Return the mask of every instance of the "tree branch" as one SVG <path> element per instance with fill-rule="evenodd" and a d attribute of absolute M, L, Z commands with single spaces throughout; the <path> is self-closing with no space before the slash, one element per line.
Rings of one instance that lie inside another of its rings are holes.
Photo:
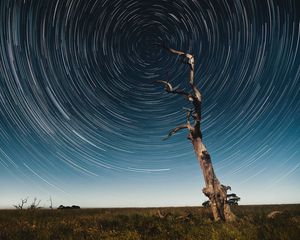
<path fill-rule="evenodd" d="M 186 96 L 188 100 L 193 96 L 191 94 L 180 89 L 173 89 L 172 85 L 169 82 L 161 80 L 158 80 L 153 82 L 158 83 L 159 83 L 164 85 L 164 90 L 169 93 L 182 95 Z"/>
<path fill-rule="evenodd" d="M 194 131 L 194 129 L 191 125 L 190 122 L 190 118 L 194 109 L 183 108 L 188 111 L 187 112 L 186 119 L 187 123 L 182 125 L 178 126 L 170 131 L 168 135 L 169 136 L 167 136 L 162 140 L 166 140 L 172 136 L 179 131 L 183 129 L 187 129 L 186 128 L 190 130 L 190 132 Z"/>
<path fill-rule="evenodd" d="M 168 92 L 170 93 L 182 95 L 185 95 L 187 97 L 191 96 L 191 94 L 180 89 L 177 89 L 175 90 Z"/>
<path fill-rule="evenodd" d="M 185 53 L 181 51 L 176 50 L 171 48 L 166 47 L 164 44 L 156 44 L 159 46 L 167 50 L 172 53 L 180 56 L 181 57 L 185 57 L 187 60 L 187 62 L 181 61 L 184 63 L 189 65 L 190 67 L 190 74 L 189 83 L 198 101 L 201 101 L 201 94 L 199 90 L 194 84 L 194 76 L 195 60 L 193 55 L 191 54 Z"/>
<path fill-rule="evenodd" d="M 184 124 L 184 125 L 177 126 L 177 127 L 173 129 L 169 132 L 168 136 L 167 136 L 162 140 L 166 140 L 172 136 L 179 131 L 183 129 L 189 128 L 188 124 Z"/>
<path fill-rule="evenodd" d="M 186 115 L 187 124 L 190 125 L 190 118 L 194 110 L 195 109 L 185 108 L 186 107 L 182 108 L 187 111 L 187 117 Z"/>

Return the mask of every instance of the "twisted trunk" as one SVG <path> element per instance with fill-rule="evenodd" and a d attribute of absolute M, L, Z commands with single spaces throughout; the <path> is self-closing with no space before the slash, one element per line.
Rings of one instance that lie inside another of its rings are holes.
<path fill-rule="evenodd" d="M 180 90 L 174 90 L 169 82 L 165 81 L 156 81 L 157 83 L 161 83 L 165 85 L 165 90 L 169 93 L 183 95 L 187 100 L 193 104 L 193 109 L 189 109 L 187 115 L 187 120 L 186 124 L 181 125 L 171 130 L 165 139 L 169 138 L 177 132 L 183 129 L 188 129 L 189 131 L 188 139 L 192 141 L 195 153 L 200 163 L 203 173 L 205 182 L 205 186 L 202 191 L 210 200 L 211 204 L 211 208 L 215 221 L 233 221 L 236 217 L 231 211 L 230 207 L 227 202 L 227 191 L 230 187 L 225 186 L 220 183 L 215 174 L 211 160 L 211 157 L 202 141 L 201 122 L 201 110 L 202 98 L 201 93 L 197 86 L 194 83 L 194 59 L 193 55 L 189 54 L 170 48 L 163 46 L 164 48 L 172 53 L 186 58 L 190 69 L 189 85 L 191 89 L 191 92 L 187 92 Z M 194 121 L 193 125 L 190 123 L 190 119 L 191 115 Z"/>
<path fill-rule="evenodd" d="M 215 174 L 212 163 L 210 155 L 208 151 L 202 141 L 201 122 L 201 104 L 202 98 L 199 90 L 192 83 L 191 86 L 193 90 L 195 95 L 193 98 L 194 112 L 193 116 L 195 120 L 194 126 L 189 128 L 190 132 L 188 137 L 191 141 L 193 145 L 195 153 L 202 169 L 205 182 L 205 186 L 202 191 L 210 200 L 211 204 L 211 208 L 213 215 L 215 221 L 232 221 L 236 219 L 235 215 L 231 211 L 230 207 L 227 202 L 227 190 L 231 187 L 227 187 L 221 184 Z"/>
<path fill-rule="evenodd" d="M 210 200 L 211 204 L 211 208 L 213 215 L 215 221 L 232 221 L 235 219 L 235 215 L 231 211 L 230 206 L 226 203 L 227 197 L 227 186 L 221 185 L 215 174 L 212 164 L 210 156 L 205 146 L 202 141 L 201 137 L 196 137 L 196 136 L 192 138 L 192 143 L 194 147 L 194 150 L 199 161 L 203 174 L 205 182 L 205 186 L 202 191 Z"/>

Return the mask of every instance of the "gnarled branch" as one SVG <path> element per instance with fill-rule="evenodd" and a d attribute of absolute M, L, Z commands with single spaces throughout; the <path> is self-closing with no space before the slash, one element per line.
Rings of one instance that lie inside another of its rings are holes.
<path fill-rule="evenodd" d="M 177 94 L 186 96 L 188 98 L 189 96 L 193 96 L 191 94 L 180 89 L 174 89 L 172 85 L 168 82 L 163 80 L 158 80 L 153 82 L 156 83 L 163 84 L 164 86 L 165 91 L 169 93 Z"/>
<path fill-rule="evenodd" d="M 195 115 L 196 115 L 195 119 L 199 122 L 201 119 L 201 104 L 202 98 L 200 90 L 197 87 L 194 83 L 194 63 L 195 65 L 194 56 L 191 54 L 190 54 L 175 50 L 175 49 L 164 47 L 166 49 L 172 53 L 180 56 L 184 56 L 188 60 L 187 63 L 190 67 L 190 73 L 189 84 L 192 89 L 194 94 L 189 94 L 187 97 L 189 101 L 193 102 L 193 103 L 195 110 Z M 196 122 L 195 126 L 200 124 L 198 124 Z"/>
<path fill-rule="evenodd" d="M 188 124 L 184 124 L 179 126 L 178 126 L 171 130 L 169 133 L 163 140 L 166 140 L 172 136 L 179 131 L 183 129 L 189 128 Z"/>
<path fill-rule="evenodd" d="M 164 86 L 165 91 L 168 93 L 176 94 L 181 95 L 183 95 L 189 102 L 193 102 L 194 100 L 194 96 L 190 93 L 180 89 L 174 89 L 172 85 L 169 82 L 161 80 L 158 80 L 153 82 L 156 83 L 163 84 Z"/>
<path fill-rule="evenodd" d="M 180 51 L 170 48 L 167 47 L 163 44 L 156 44 L 158 45 L 174 54 L 178 55 L 181 57 L 185 57 L 187 60 L 187 62 L 183 62 L 190 66 L 190 74 L 189 83 L 194 93 L 197 100 L 201 102 L 201 94 L 199 90 L 194 83 L 194 73 L 195 63 L 194 56 L 191 54 Z"/>
<path fill-rule="evenodd" d="M 193 111 L 195 110 L 191 109 L 185 108 L 183 109 L 187 110 L 187 114 L 186 119 L 187 123 L 182 125 L 178 126 L 170 131 L 167 137 L 166 137 L 162 140 L 166 140 L 172 136 L 179 131 L 186 128 L 189 130 L 190 130 L 190 132 L 194 130 L 190 123 L 190 116 L 191 116 Z"/>
<path fill-rule="evenodd" d="M 194 84 L 194 71 L 195 63 L 194 56 L 192 54 L 181 52 L 183 51 L 174 50 L 176 49 L 169 48 L 163 45 L 161 45 L 163 48 L 169 51 L 174 54 L 179 55 L 181 57 L 185 57 L 187 60 L 187 62 L 181 61 L 184 63 L 188 64 L 190 67 L 190 78 L 189 82 L 192 87 Z"/>

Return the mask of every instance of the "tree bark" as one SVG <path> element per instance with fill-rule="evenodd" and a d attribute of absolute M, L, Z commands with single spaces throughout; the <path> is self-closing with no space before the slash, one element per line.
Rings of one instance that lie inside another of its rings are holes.
<path fill-rule="evenodd" d="M 193 109 L 190 109 L 187 114 L 187 124 L 178 126 L 171 131 L 165 139 L 169 138 L 177 132 L 185 128 L 189 130 L 188 138 L 193 145 L 195 153 L 202 169 L 205 182 L 205 186 L 202 191 L 210 199 L 213 216 L 215 221 L 232 221 L 236 219 L 235 215 L 232 212 L 227 202 L 227 191 L 230 187 L 225 186 L 220 183 L 215 174 L 210 155 L 202 141 L 201 122 L 201 107 L 202 99 L 201 92 L 194 83 L 194 59 L 193 55 L 162 46 L 167 50 L 174 54 L 178 55 L 187 59 L 185 63 L 189 65 L 190 70 L 189 85 L 192 91 L 191 93 L 187 93 L 180 90 L 173 90 L 171 84 L 165 81 L 157 81 L 158 83 L 162 83 L 165 85 L 165 89 L 168 93 L 179 94 L 185 96 L 187 100 L 193 104 Z M 191 115 L 194 122 L 191 126 L 190 119 Z"/>

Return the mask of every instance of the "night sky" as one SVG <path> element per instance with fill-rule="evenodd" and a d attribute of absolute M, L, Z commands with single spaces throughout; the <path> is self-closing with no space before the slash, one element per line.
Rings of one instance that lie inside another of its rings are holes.
<path fill-rule="evenodd" d="M 154 80 L 169 80 L 173 86 L 188 89 L 188 66 L 181 63 L 178 57 L 154 45 L 163 42 L 169 47 L 194 54 L 196 63 L 195 80 L 203 95 L 202 116 L 203 139 L 211 155 L 217 177 L 242 199 L 241 204 L 300 203 L 300 6 L 298 0 L 234 0 L 167 0 L 0 0 L 0 208 L 11 207 L 25 197 L 42 199 L 42 206 L 49 206 L 48 198 L 52 197 L 54 206 L 78 204 L 83 207 L 115 207 L 172 206 L 199 205 L 207 199 L 201 192 L 204 185 L 203 175 L 191 144 L 186 138 L 188 132 L 182 131 L 166 141 L 161 141 L 172 128 L 185 122 L 185 109 L 189 104 L 182 97 L 168 94 Z"/>

